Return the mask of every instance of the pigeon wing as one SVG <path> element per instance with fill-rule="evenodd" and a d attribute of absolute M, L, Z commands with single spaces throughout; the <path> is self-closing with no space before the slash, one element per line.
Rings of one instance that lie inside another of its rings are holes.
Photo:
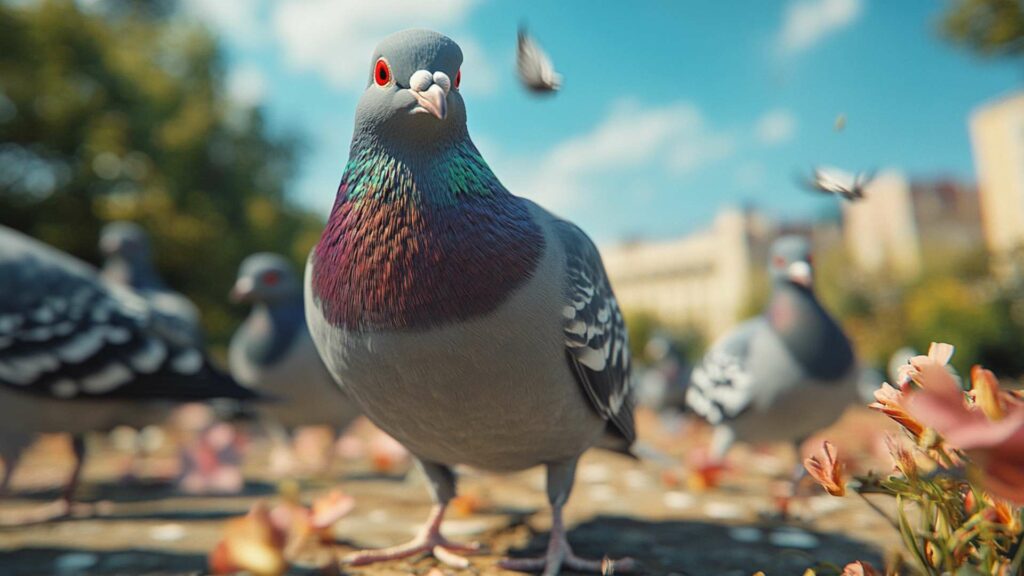
<path fill-rule="evenodd" d="M 160 316 L 153 313 L 146 301 L 128 289 L 109 286 L 88 265 L 13 231 L 0 227 L 0 385 L 29 393 L 56 398 L 88 397 L 99 398 L 163 398 L 167 399 L 246 398 L 254 396 L 252 392 L 235 384 L 230 378 L 212 366 L 201 350 L 181 344 L 165 335 L 167 329 Z"/>
<path fill-rule="evenodd" d="M 615 432 L 631 445 L 635 439 L 634 401 L 630 372 L 630 352 L 625 322 L 607 277 L 598 251 L 590 239 L 576 225 L 560 220 L 555 223 L 557 235 L 565 249 L 567 278 L 563 319 L 566 357 L 579 383 L 599 414 L 611 423 Z"/>

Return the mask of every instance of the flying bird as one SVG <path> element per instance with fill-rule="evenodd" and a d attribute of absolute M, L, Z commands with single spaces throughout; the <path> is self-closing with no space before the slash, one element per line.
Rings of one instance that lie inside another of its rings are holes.
<path fill-rule="evenodd" d="M 105 281 L 127 287 L 146 300 L 155 312 L 163 315 L 168 326 L 193 339 L 197 345 L 201 345 L 204 339 L 199 310 L 187 297 L 169 288 L 160 276 L 153 261 L 150 237 L 144 228 L 134 222 L 116 221 L 107 224 L 101 231 L 99 245 L 104 260 L 101 275 Z"/>
<path fill-rule="evenodd" d="M 93 267 L 11 229 L 0 227 L 0 446 L 4 447 L 5 473 L 3 487 L 7 487 L 18 456 L 18 440 L 42 433 L 71 433 L 75 460 L 74 470 L 63 492 L 62 513 L 69 513 L 85 455 L 84 432 L 104 431 L 120 425 L 139 427 L 163 421 L 167 411 L 162 401 L 199 401 L 216 398 L 251 399 L 257 395 L 233 382 L 232 378 L 217 370 L 203 353 L 144 298 L 126 288 L 103 282 Z"/>
<path fill-rule="evenodd" d="M 801 178 L 801 184 L 811 191 L 832 195 L 836 195 L 848 201 L 858 201 L 865 198 L 865 189 L 874 179 L 874 173 L 860 173 L 852 174 L 836 168 L 824 167 L 815 167 L 812 172 L 812 176 L 808 178 Z"/>
<path fill-rule="evenodd" d="M 520 26 L 518 33 L 517 56 L 517 69 L 522 84 L 530 91 L 541 94 L 555 92 L 561 88 L 562 76 L 556 72 L 550 58 L 537 42 L 531 37 L 524 26 Z"/>
<path fill-rule="evenodd" d="M 836 421 L 850 403 L 858 400 L 859 370 L 852 345 L 842 329 L 817 300 L 813 288 L 813 271 L 810 246 L 805 238 L 785 235 L 772 244 L 768 266 L 773 285 L 772 294 L 762 314 L 737 326 L 714 344 L 694 371 L 686 399 L 688 406 L 714 427 L 709 466 L 719 466 L 735 440 L 757 443 L 785 441 L 792 443 L 798 450 L 808 436 Z M 803 474 L 804 468 L 800 465 L 794 475 L 794 487 Z"/>
<path fill-rule="evenodd" d="M 242 263 L 230 296 L 234 302 L 252 304 L 252 309 L 248 317 L 235 333 L 229 346 L 229 364 L 232 376 L 241 384 L 277 399 L 260 407 L 257 412 L 272 424 L 288 431 L 300 426 L 327 425 L 340 432 L 360 414 L 354 403 L 341 392 L 317 354 L 305 321 L 302 280 L 295 274 L 293 267 L 283 256 L 269 253 L 257 253 L 246 258 Z"/>
<path fill-rule="evenodd" d="M 561 567 L 597 572 L 601 563 L 576 557 L 567 540 L 562 511 L 572 489 L 577 461 L 584 451 L 598 445 L 627 453 L 635 438 L 628 339 L 624 321 L 595 245 L 577 226 L 506 190 L 470 140 L 459 82 L 462 52 L 454 40 L 427 30 L 407 30 L 385 38 L 373 52 L 370 82 L 358 103 L 351 151 L 327 227 L 309 257 L 306 270 L 306 315 L 315 344 L 336 381 L 349 393 L 369 419 L 408 448 L 426 474 L 434 506 L 425 528 L 409 543 L 389 549 L 356 553 L 347 560 L 356 565 L 432 552 L 440 561 L 466 567 L 468 561 L 454 553 L 476 549 L 443 538 L 440 523 L 457 487 L 453 467 L 462 464 L 498 472 L 512 472 L 543 464 L 547 469 L 547 491 L 553 519 L 546 557 L 504 561 L 506 568 L 557 573 Z"/>

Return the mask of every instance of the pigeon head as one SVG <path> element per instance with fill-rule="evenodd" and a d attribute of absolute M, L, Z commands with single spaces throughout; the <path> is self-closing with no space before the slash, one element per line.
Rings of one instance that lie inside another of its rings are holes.
<path fill-rule="evenodd" d="M 301 292 L 301 284 L 289 261 L 280 255 L 269 253 L 256 253 L 242 261 L 236 281 L 230 293 L 231 300 L 237 303 L 272 303 L 299 296 Z"/>
<path fill-rule="evenodd" d="M 371 58 L 367 88 L 360 99 L 356 112 L 356 134 L 375 139 L 390 148 L 401 150 L 411 143 L 418 148 L 429 147 L 432 142 L 441 145 L 462 139 L 466 134 L 466 117 L 465 106 L 459 91 L 461 78 L 460 69 L 463 58 L 461 50 L 453 40 L 436 32 L 418 29 L 410 29 L 390 35 L 377 46 Z"/>
<path fill-rule="evenodd" d="M 150 259 L 150 243 L 148 233 L 137 223 L 123 221 L 116 221 L 108 224 L 101 230 L 99 247 L 105 258 L 119 257 L 131 262 L 144 262 Z"/>
<path fill-rule="evenodd" d="M 774 282 L 789 282 L 808 289 L 813 288 L 813 272 L 811 248 L 807 239 L 799 236 L 785 236 L 778 239 L 773 243 L 770 251 L 769 264 L 770 274 Z"/>

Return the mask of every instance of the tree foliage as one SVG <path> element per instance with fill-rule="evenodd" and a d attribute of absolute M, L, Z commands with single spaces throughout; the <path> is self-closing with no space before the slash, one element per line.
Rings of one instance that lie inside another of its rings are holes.
<path fill-rule="evenodd" d="M 960 44 L 984 56 L 1000 56 L 1004 55 L 1017 56 L 1024 54 L 1024 0 L 953 0 L 944 15 L 941 25 L 943 35 L 955 43 Z"/>
<path fill-rule="evenodd" d="M 96 263 L 98 231 L 107 220 L 136 220 L 150 230 L 159 267 L 167 282 L 197 301 L 213 342 L 224 342 L 241 311 L 226 306 L 225 298 L 241 259 L 259 249 L 289 254 L 300 265 L 319 228 L 318 219 L 290 205 L 285 187 L 293 173 L 297 144 L 295 138 L 270 134 L 260 110 L 231 102 L 225 90 L 225 67 L 217 43 L 207 31 L 177 16 L 172 2 L 42 0 L 26 3 L 0 3 L 0 222 Z"/>

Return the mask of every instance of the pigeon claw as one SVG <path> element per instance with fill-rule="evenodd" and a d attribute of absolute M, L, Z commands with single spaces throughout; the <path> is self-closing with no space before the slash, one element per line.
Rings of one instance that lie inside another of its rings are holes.
<path fill-rule="evenodd" d="M 362 566 L 384 561 L 397 560 L 425 554 L 429 554 L 444 564 L 453 568 L 464 569 L 469 567 L 470 561 L 457 553 L 471 553 L 479 551 L 480 547 L 478 543 L 462 544 L 449 541 L 438 534 L 426 537 L 418 537 L 405 544 L 383 549 L 358 551 L 345 556 L 341 562 L 353 566 Z"/>

